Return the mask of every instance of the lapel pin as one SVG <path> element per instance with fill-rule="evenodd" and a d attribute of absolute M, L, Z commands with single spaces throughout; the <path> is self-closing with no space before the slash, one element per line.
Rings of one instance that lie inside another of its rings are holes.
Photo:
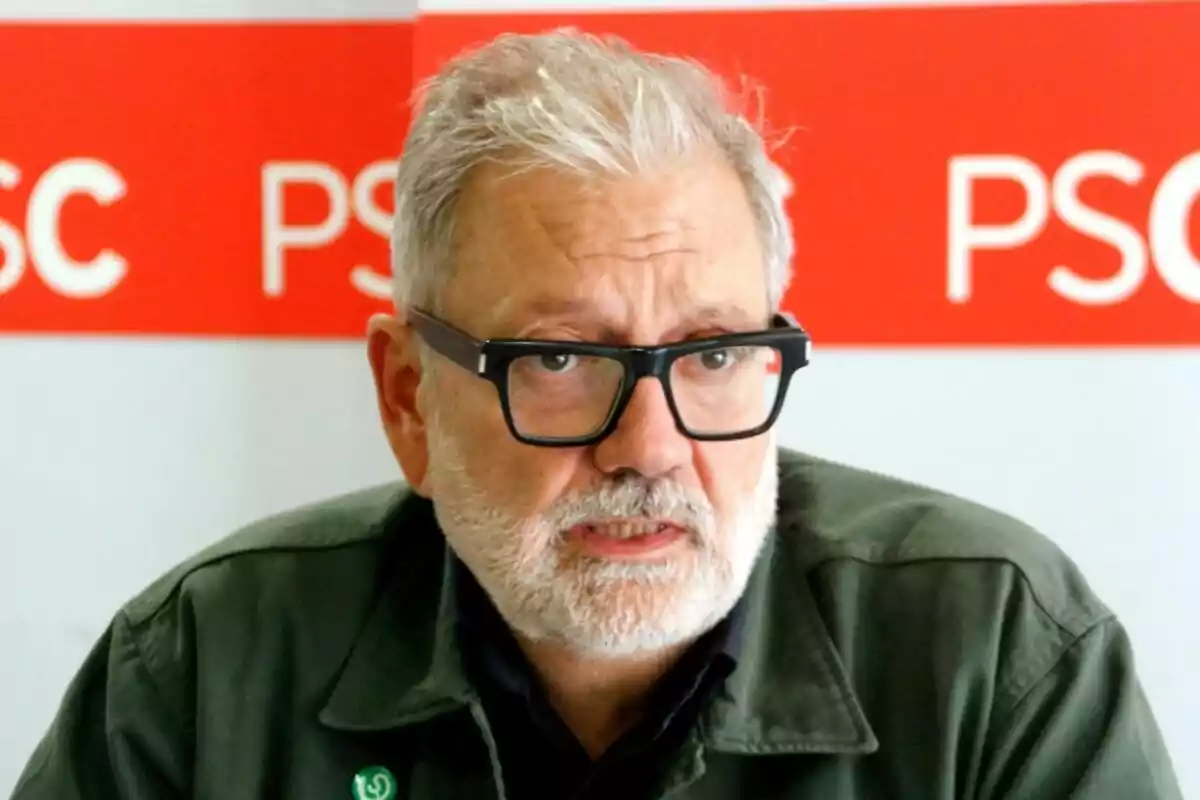
<path fill-rule="evenodd" d="M 387 768 L 379 766 L 371 766 L 361 770 L 355 775 L 352 785 L 352 794 L 355 800 L 392 800 L 396 797 L 397 785 L 395 778 Z"/>

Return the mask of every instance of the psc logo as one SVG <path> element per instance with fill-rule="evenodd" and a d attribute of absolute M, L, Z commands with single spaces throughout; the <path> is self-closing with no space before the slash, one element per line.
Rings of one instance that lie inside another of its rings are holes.
<path fill-rule="evenodd" d="M 1146 170 L 1141 162 L 1120 151 L 1092 151 L 1075 154 L 1061 165 L 1050 180 L 1038 165 L 1024 157 L 1010 154 L 962 155 L 949 159 L 947 280 L 946 297 L 953 304 L 969 303 L 973 294 L 972 253 L 984 250 L 1014 250 L 1036 240 L 1053 214 L 1071 229 L 1115 249 L 1121 256 L 1121 264 L 1113 275 L 1100 279 L 1081 276 L 1070 264 L 1048 265 L 1047 283 L 1052 291 L 1070 302 L 1085 306 L 1107 306 L 1124 302 L 1140 289 L 1152 265 L 1162 281 L 1179 299 L 1200 304 L 1200 255 L 1190 243 L 1191 218 L 1200 197 L 1200 151 L 1189 154 L 1170 167 L 1155 188 L 1144 225 L 1133 224 L 1085 204 L 1079 196 L 1079 185 L 1089 178 L 1112 178 L 1132 188 L 1143 180 Z M 975 185 L 983 180 L 1016 182 L 1021 188 L 1026 199 L 1021 217 L 1009 223 L 982 225 L 972 221 Z"/>
<path fill-rule="evenodd" d="M 86 195 L 101 206 L 109 206 L 124 197 L 127 189 L 125 178 L 114 168 L 101 160 L 86 158 L 71 158 L 54 164 L 37 178 L 29 196 L 23 230 L 0 218 L 0 296 L 21 283 L 30 264 L 43 282 L 60 296 L 83 299 L 100 297 L 112 291 L 126 275 L 129 265 L 123 256 L 106 247 L 87 261 L 76 260 L 65 251 L 60 234 L 60 220 L 64 203 L 73 195 Z M 12 190 L 22 182 L 22 173 L 16 165 L 0 159 L 0 190 Z"/>
<path fill-rule="evenodd" d="M 351 786 L 352 796 L 357 800 L 393 800 L 397 794 L 397 784 L 395 778 L 388 769 L 378 766 L 374 766 L 363 769 L 355 775 Z"/>

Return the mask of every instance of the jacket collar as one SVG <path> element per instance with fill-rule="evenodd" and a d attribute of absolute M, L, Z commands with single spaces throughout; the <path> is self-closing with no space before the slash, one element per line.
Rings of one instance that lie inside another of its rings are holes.
<path fill-rule="evenodd" d="M 344 731 L 380 731 L 409 726 L 465 707 L 478 698 L 466 677 L 455 625 L 458 614 L 454 561 L 437 526 L 431 503 L 405 488 L 391 513 L 381 522 L 382 534 L 398 544 L 391 552 L 397 566 L 353 645 L 319 718 L 327 726 Z"/>
<path fill-rule="evenodd" d="M 781 481 L 780 516 L 748 584 L 738 638 L 737 667 L 702 721 L 702 734 L 709 748 L 746 755 L 792 753 L 871 753 L 879 746 L 847 676 L 803 574 L 802 546 L 806 535 L 803 510 L 788 502 L 788 483 Z M 408 726 L 477 704 L 478 696 L 468 681 L 458 641 L 455 560 L 438 529 L 430 502 L 406 491 L 383 523 L 386 535 L 398 540 L 398 567 L 354 644 L 319 719 L 330 728 L 349 731 L 379 731 Z M 794 494 L 806 497 L 806 487 L 797 487 Z"/>
<path fill-rule="evenodd" d="M 802 753 L 870 753 L 878 749 L 878 743 L 852 687 L 839 656 L 821 618 L 804 575 L 798 574 L 802 562 L 792 550 L 794 532 L 778 527 L 769 538 L 746 590 L 738 664 L 708 711 L 703 729 L 704 742 L 714 750 L 747 755 Z"/>

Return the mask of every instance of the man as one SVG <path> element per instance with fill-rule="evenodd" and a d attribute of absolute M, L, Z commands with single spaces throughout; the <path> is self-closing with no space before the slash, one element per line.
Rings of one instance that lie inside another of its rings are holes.
<path fill-rule="evenodd" d="M 808 362 L 808 335 L 778 311 L 793 250 L 783 204 L 787 186 L 761 141 L 700 67 L 569 32 L 499 39 L 451 63 L 428 86 L 398 173 L 394 257 L 397 315 L 371 321 L 368 347 L 383 425 L 408 487 L 380 487 L 261 521 L 177 568 L 123 608 L 80 672 L 17 788 L 15 798 L 210 798 L 696 798 L 1129 799 L 1179 798 L 1175 777 L 1135 674 L 1127 635 L 1063 554 L 1013 519 L 931 490 L 776 448 L 771 430 L 793 375 Z"/>

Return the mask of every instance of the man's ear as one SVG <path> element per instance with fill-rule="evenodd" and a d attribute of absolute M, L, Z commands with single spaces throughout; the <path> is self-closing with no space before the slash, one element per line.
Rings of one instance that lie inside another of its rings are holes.
<path fill-rule="evenodd" d="M 399 317 L 378 313 L 369 320 L 367 336 L 367 349 L 376 391 L 378 411 L 390 446 L 410 486 L 420 494 L 424 494 L 429 460 L 426 422 L 416 401 L 422 374 L 418 342 L 411 328 Z"/>

